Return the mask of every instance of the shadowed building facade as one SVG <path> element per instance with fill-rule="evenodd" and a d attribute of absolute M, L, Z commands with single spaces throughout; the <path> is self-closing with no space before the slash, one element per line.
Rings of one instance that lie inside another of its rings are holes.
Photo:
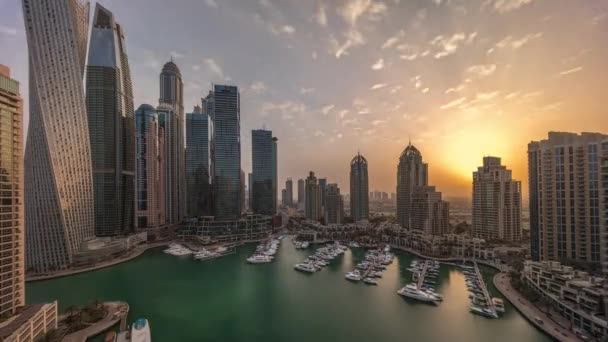
<path fill-rule="evenodd" d="M 17 308 L 25 305 L 25 282 L 24 252 L 25 246 L 23 224 L 23 120 L 22 99 L 20 95 L 19 83 L 10 77 L 10 69 L 0 64 L 0 124 L 3 132 L 0 138 L 0 180 L 3 190 L 0 194 L 0 209 L 3 213 L 0 217 L 0 234 L 2 238 L 2 280 L 0 284 L 0 317 L 15 314 Z"/>
<path fill-rule="evenodd" d="M 325 218 L 326 224 L 342 224 L 344 221 L 344 217 L 343 198 L 341 194 L 338 185 L 334 183 L 331 183 L 327 185 L 325 196 L 326 200 L 325 201 Z"/>
<path fill-rule="evenodd" d="M 316 221 L 320 220 L 322 215 L 321 210 L 321 193 L 317 178 L 315 176 L 314 172 L 311 171 L 306 179 L 305 184 L 305 217 L 310 220 Z"/>
<path fill-rule="evenodd" d="M 413 192 L 417 186 L 428 186 L 428 165 L 423 163 L 422 156 L 419 150 L 410 143 L 401 154 L 399 161 L 397 175 L 397 221 L 403 228 L 410 228 L 412 224 L 411 209 Z"/>
<path fill-rule="evenodd" d="M 86 98 L 93 173 L 95 216 L 95 235 L 100 236 L 112 236 L 123 235 L 132 231 L 134 216 L 134 193 L 135 144 L 133 96 L 131 79 L 123 31 L 111 12 L 97 3 L 95 9 L 93 25 L 91 32 L 86 82 Z"/>
<path fill-rule="evenodd" d="M 368 191 L 369 193 L 368 172 L 368 164 L 366 159 L 358 153 L 351 161 L 350 166 L 350 204 L 351 216 L 354 222 L 362 220 L 367 220 L 369 217 L 369 198 Z"/>
<path fill-rule="evenodd" d="M 76 0 L 36 1 L 23 0 L 23 9 L 29 56 L 30 117 L 25 157 L 26 269 L 34 273 L 40 273 L 66 269 L 73 263 L 73 254 L 80 249 L 83 241 L 94 237 L 94 214 L 92 169 L 86 101 L 83 86 L 90 5 L 88 1 Z"/>
<path fill-rule="evenodd" d="M 211 138 L 213 126 L 210 116 L 206 113 L 202 112 L 200 107 L 196 107 L 193 113 L 186 114 L 186 160 L 187 196 L 188 218 L 211 215 L 211 180 L 210 176 L 211 160 Z"/>
<path fill-rule="evenodd" d="M 607 239 L 608 223 L 606 217 L 606 209 L 608 205 L 608 135 L 596 133 L 581 133 L 549 132 L 548 139 L 530 142 L 528 146 L 531 256 L 534 261 L 549 261 L 572 260 L 602 265 L 604 271 L 608 271 L 608 248 Z"/>
<path fill-rule="evenodd" d="M 277 139 L 272 136 L 272 131 L 266 130 L 252 130 L 252 174 L 251 195 L 250 202 L 253 213 L 258 214 L 271 216 L 276 214 L 277 208 L 277 186 L 276 182 L 277 168 L 277 164 L 276 149 Z"/>

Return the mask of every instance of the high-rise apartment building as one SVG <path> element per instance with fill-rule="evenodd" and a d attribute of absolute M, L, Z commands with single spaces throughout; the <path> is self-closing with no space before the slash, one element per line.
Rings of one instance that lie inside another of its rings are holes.
<path fill-rule="evenodd" d="M 416 186 L 411 194 L 410 217 L 410 229 L 418 230 L 423 232 L 428 235 L 441 235 L 449 233 L 449 203 L 442 200 L 442 194 L 436 191 L 434 186 Z"/>
<path fill-rule="evenodd" d="M 215 85 L 213 91 L 207 98 L 211 98 L 208 103 L 213 107 L 211 114 L 214 126 L 214 134 L 212 140 L 213 156 L 213 180 L 214 208 L 216 219 L 236 219 L 240 217 L 241 211 L 241 159 L 240 136 L 240 96 L 237 86 Z"/>
<path fill-rule="evenodd" d="M 532 142 L 528 145 L 531 255 L 535 261 L 548 261 L 571 260 L 602 264 L 604 270 L 608 270 L 608 246 L 605 239 L 608 226 L 604 212 L 608 202 L 608 135 L 596 133 L 584 133 L 580 134 L 559 132 L 549 132 L 548 139 Z"/>
<path fill-rule="evenodd" d="M 316 221 L 320 220 L 322 215 L 321 210 L 321 194 L 320 189 L 317 178 L 315 176 L 314 172 L 311 171 L 308 176 L 305 183 L 305 217 L 310 220 Z"/>
<path fill-rule="evenodd" d="M 95 235 L 100 236 L 112 236 L 123 235 L 132 231 L 134 216 L 134 193 L 135 145 L 133 91 L 123 30 L 111 12 L 97 2 L 91 32 L 86 81 L 86 98 L 93 173 L 93 185 L 95 216 Z"/>
<path fill-rule="evenodd" d="M 283 205 L 290 207 L 293 206 L 293 182 L 291 178 L 286 179 L 285 188 L 286 192 L 285 199 Z"/>
<path fill-rule="evenodd" d="M 369 199 L 368 195 L 369 191 L 368 176 L 368 164 L 366 159 L 359 153 L 351 160 L 350 167 L 350 204 L 351 216 L 354 222 L 369 219 Z"/>
<path fill-rule="evenodd" d="M 135 208 L 135 227 L 139 229 L 157 227 L 165 224 L 165 178 L 164 155 L 165 151 L 164 146 L 164 135 L 163 128 L 160 127 L 156 110 L 154 107 L 148 104 L 143 104 L 135 111 L 136 155 L 136 173 Z"/>
<path fill-rule="evenodd" d="M 2 125 L 2 134 L 0 138 L 0 160 L 2 164 L 3 173 L 1 178 L 3 191 L 0 195 L 0 207 L 2 211 L 0 218 L 0 234 L 2 238 L 2 280 L 0 284 L 0 316 L 4 317 L 15 314 L 17 308 L 25 305 L 25 282 L 24 252 L 25 248 L 23 221 L 23 147 L 23 102 L 20 94 L 19 83 L 10 77 L 10 69 L 0 64 L 0 121 Z"/>
<path fill-rule="evenodd" d="M 401 154 L 399 161 L 397 173 L 397 220 L 400 225 L 405 228 L 410 228 L 412 224 L 411 219 L 412 194 L 417 186 L 428 186 L 428 165 L 424 163 L 420 151 L 410 143 Z"/>
<path fill-rule="evenodd" d="M 321 200 L 322 216 L 324 215 L 325 207 L 325 195 L 327 184 L 327 179 L 325 178 L 319 178 L 318 181 L 319 186 L 320 190 Z"/>
<path fill-rule="evenodd" d="M 277 185 L 276 181 L 277 169 L 276 145 L 277 139 L 272 136 L 272 131 L 260 129 L 261 130 L 252 130 L 252 177 L 251 192 L 252 196 L 251 201 L 253 213 L 265 215 L 275 215 L 277 211 Z"/>
<path fill-rule="evenodd" d="M 25 182 L 26 268 L 34 273 L 41 273 L 69 268 L 73 261 L 73 254 L 79 250 L 83 241 L 94 237 L 94 214 L 92 168 L 87 111 L 83 83 L 87 45 L 88 25 L 90 5 L 88 1 L 74 0 L 39 1 L 23 0 L 24 20 L 28 44 L 29 60 L 30 113 L 28 135 L 25 153 Z"/>
<path fill-rule="evenodd" d="M 169 61 L 164 65 L 159 77 L 160 83 L 160 93 L 158 110 L 159 122 L 165 135 L 164 140 L 165 144 L 166 190 L 166 220 L 168 224 L 176 224 L 186 217 L 187 208 L 186 201 L 185 146 L 184 148 L 185 139 L 184 130 L 185 122 L 183 102 L 183 83 L 181 73 L 178 67 L 173 61 Z"/>
<path fill-rule="evenodd" d="M 305 204 L 305 182 L 303 179 L 299 179 L 298 182 L 298 205 L 297 205 L 299 210 L 304 210 Z"/>
<path fill-rule="evenodd" d="M 325 196 L 326 199 L 325 204 L 325 220 L 326 224 L 340 224 L 344 222 L 344 217 L 343 198 L 341 194 L 338 185 L 334 183 L 331 183 L 327 185 Z"/>
<path fill-rule="evenodd" d="M 211 176 L 210 170 L 212 166 L 211 159 L 211 137 L 213 133 L 213 124 L 209 115 L 202 112 L 200 107 L 196 107 L 193 113 L 186 114 L 186 155 L 187 207 L 187 216 L 190 218 L 212 215 Z"/>
<path fill-rule="evenodd" d="M 472 230 L 473 236 L 489 240 L 503 240 L 514 242 L 521 240 L 521 182 L 512 179 L 512 172 L 501 164 L 501 159 L 496 157 L 483 157 L 483 164 L 473 175 L 472 222 Z"/>

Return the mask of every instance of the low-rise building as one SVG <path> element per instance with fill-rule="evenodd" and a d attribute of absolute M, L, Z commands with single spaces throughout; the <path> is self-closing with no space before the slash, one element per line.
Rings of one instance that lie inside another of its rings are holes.
<path fill-rule="evenodd" d="M 228 242 L 234 242 L 257 241 L 267 238 L 273 231 L 273 217 L 255 214 L 248 214 L 237 220 L 217 220 L 212 216 L 206 216 L 188 220 L 181 225 L 178 231 L 179 238 L 193 238 L 205 243 Z"/>
<path fill-rule="evenodd" d="M 571 267 L 562 265 L 558 262 L 545 262 L 525 261 L 522 276 L 523 281 L 542 296 L 550 301 L 552 307 L 558 311 L 561 315 L 570 321 L 574 328 L 581 330 L 590 335 L 596 337 L 608 336 L 608 282 L 605 278 L 594 277 L 585 272 L 579 271 Z"/>
<path fill-rule="evenodd" d="M 51 303 L 37 304 L 24 307 L 20 312 L 4 322 L 0 323 L 0 341 L 7 342 L 27 342 L 43 340 L 45 335 L 50 331 L 57 329 L 58 323 L 58 313 L 57 300 Z"/>

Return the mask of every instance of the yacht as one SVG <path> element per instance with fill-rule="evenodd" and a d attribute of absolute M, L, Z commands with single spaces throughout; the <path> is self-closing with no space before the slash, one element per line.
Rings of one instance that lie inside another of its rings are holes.
<path fill-rule="evenodd" d="M 302 241 L 301 248 L 304 249 L 308 248 L 310 243 L 308 241 L 304 241 L 303 243 Z"/>
<path fill-rule="evenodd" d="M 209 250 L 204 249 L 198 252 L 199 253 L 194 254 L 194 259 L 203 261 L 209 259 L 219 256 L 219 254 L 218 253 L 209 251 Z"/>
<path fill-rule="evenodd" d="M 314 265 L 307 263 L 299 263 L 294 266 L 295 269 L 303 272 L 310 273 L 315 273 L 317 270 Z"/>
<path fill-rule="evenodd" d="M 357 282 L 361 280 L 361 276 L 359 272 L 355 270 L 356 271 L 348 272 L 345 276 L 345 278 L 349 280 Z"/>
<path fill-rule="evenodd" d="M 470 311 L 473 313 L 486 317 L 491 318 L 497 318 L 497 315 L 490 310 L 477 306 L 474 305 L 470 307 Z"/>
<path fill-rule="evenodd" d="M 189 255 L 193 253 L 191 250 L 181 245 L 177 244 L 173 244 L 168 248 L 163 251 L 164 253 L 176 256 L 180 256 Z"/>
<path fill-rule="evenodd" d="M 131 333 L 131 342 L 151 342 L 151 338 L 150 327 L 147 319 L 139 318 L 135 322 L 132 326 Z"/>
<path fill-rule="evenodd" d="M 352 248 L 357 248 L 361 246 L 356 242 L 352 241 L 354 242 L 350 242 L 348 246 Z"/>
<path fill-rule="evenodd" d="M 378 281 L 377 280 L 373 278 L 367 277 L 368 278 L 364 278 L 363 281 L 365 284 L 372 285 L 378 285 Z"/>
<path fill-rule="evenodd" d="M 410 284 L 397 291 L 398 294 L 405 297 L 415 299 L 420 301 L 437 305 L 439 304 L 436 298 L 423 291 L 416 289 L 414 289 L 415 285 Z"/>
<path fill-rule="evenodd" d="M 267 255 L 257 254 L 256 254 L 252 256 L 248 258 L 247 257 L 247 262 L 251 264 L 264 263 L 269 263 L 272 261 L 272 257 Z"/>
<path fill-rule="evenodd" d="M 502 299 L 498 298 L 492 298 L 492 301 L 497 312 L 504 313 L 505 311 L 504 303 Z"/>

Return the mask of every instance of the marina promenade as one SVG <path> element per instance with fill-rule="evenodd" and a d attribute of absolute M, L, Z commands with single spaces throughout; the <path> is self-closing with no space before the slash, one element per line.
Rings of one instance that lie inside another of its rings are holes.
<path fill-rule="evenodd" d="M 496 308 L 490 295 L 485 282 L 479 269 L 478 265 L 476 261 L 474 261 L 474 266 L 475 272 L 476 274 L 487 304 L 489 308 L 495 317 L 499 317 L 497 313 Z"/>
<path fill-rule="evenodd" d="M 418 277 L 417 288 L 420 289 L 422 288 L 426 274 L 429 265 L 429 261 L 427 259 L 424 264 L 423 268 Z"/>
<path fill-rule="evenodd" d="M 106 316 L 101 320 L 84 329 L 65 336 L 62 340 L 64 342 L 85 342 L 89 338 L 100 334 L 109 329 L 121 321 L 127 318 L 129 310 L 129 304 L 122 302 L 107 302 L 103 304 L 107 310 Z"/>

